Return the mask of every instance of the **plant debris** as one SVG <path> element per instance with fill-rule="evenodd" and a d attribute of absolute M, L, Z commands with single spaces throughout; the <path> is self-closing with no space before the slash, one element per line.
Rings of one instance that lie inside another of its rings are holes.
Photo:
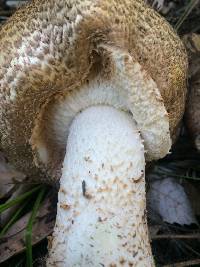
<path fill-rule="evenodd" d="M 31 211 L 22 217 L 14 224 L 12 226 L 7 232 L 0 240 L 0 263 L 3 263 L 13 256 L 18 254 L 22 252 L 26 249 L 25 241 L 25 237 L 26 229 L 29 219 L 31 215 Z M 51 190 L 45 199 L 37 214 L 33 227 L 32 232 L 32 245 L 39 243 L 42 240 L 52 233 L 55 222 L 56 209 L 57 197 L 57 193 L 52 188 Z"/>

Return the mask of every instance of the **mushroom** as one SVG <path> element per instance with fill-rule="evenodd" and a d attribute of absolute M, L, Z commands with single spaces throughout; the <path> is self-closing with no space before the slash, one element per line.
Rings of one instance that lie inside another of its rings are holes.
<path fill-rule="evenodd" d="M 60 179 L 55 229 L 49 245 L 49 255 L 47 266 L 120 266 L 154 266 L 150 245 L 146 220 L 145 171 L 145 161 L 152 161 L 163 157 L 168 153 L 184 109 L 186 86 L 187 57 L 183 45 L 166 21 L 142 1 L 116 0 L 104 0 L 100 1 L 86 0 L 81 1 L 75 0 L 35 0 L 18 10 L 12 18 L 1 28 L 0 35 L 0 90 L 1 94 L 0 117 L 1 148 L 14 166 L 33 179 L 48 183 L 54 183 Z"/>

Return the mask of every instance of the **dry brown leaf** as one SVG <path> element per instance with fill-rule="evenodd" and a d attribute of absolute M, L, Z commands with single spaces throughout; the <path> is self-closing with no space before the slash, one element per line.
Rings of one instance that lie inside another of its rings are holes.
<path fill-rule="evenodd" d="M 7 162 L 2 153 L 1 151 L 0 154 L 0 199 L 7 197 L 11 194 L 15 186 L 16 182 L 21 182 L 25 179 L 25 175 L 17 171 Z"/>
<path fill-rule="evenodd" d="M 184 35 L 183 40 L 187 49 L 189 60 L 189 87 L 188 98 L 186 106 L 186 110 L 185 115 L 187 127 L 193 139 L 194 144 L 199 151 L 200 151 L 200 35 L 196 34 L 192 34 Z"/>
<path fill-rule="evenodd" d="M 198 216 L 200 216 L 200 193 L 199 195 L 200 190 L 200 186 L 197 182 L 196 184 L 190 183 L 186 181 L 184 181 L 184 187 L 187 194 L 189 198 L 190 202 L 195 214 Z"/>

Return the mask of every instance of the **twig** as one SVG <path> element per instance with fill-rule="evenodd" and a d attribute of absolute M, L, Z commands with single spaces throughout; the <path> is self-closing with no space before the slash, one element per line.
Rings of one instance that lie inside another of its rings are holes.
<path fill-rule="evenodd" d="M 175 26 L 176 31 L 178 31 L 180 27 L 183 23 L 184 21 L 188 16 L 196 5 L 198 4 L 199 0 L 191 0 L 187 7 L 186 8 L 185 12 L 183 14 L 179 19 Z"/>
<path fill-rule="evenodd" d="M 163 267 L 183 267 L 195 265 L 200 264 L 200 259 L 195 259 L 197 260 L 193 260 L 182 262 L 177 263 L 168 265 L 164 265 Z"/>
<path fill-rule="evenodd" d="M 197 234 L 181 235 L 169 235 L 165 234 L 161 235 L 155 235 L 151 236 L 151 239 L 155 239 L 153 240 L 160 239 L 200 239 L 200 235 L 198 232 Z"/>

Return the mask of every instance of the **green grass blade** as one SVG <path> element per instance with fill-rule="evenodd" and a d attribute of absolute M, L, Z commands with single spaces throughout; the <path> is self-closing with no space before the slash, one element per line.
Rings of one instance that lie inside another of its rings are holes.
<path fill-rule="evenodd" d="M 2 238 L 8 230 L 15 222 L 19 216 L 20 214 L 23 210 L 27 203 L 24 204 L 20 207 L 19 208 L 12 217 L 2 230 L 0 233 L 0 238 Z"/>
<path fill-rule="evenodd" d="M 40 189 L 41 189 L 42 186 L 40 185 L 31 190 L 27 192 L 12 200 L 4 204 L 1 204 L 0 207 L 0 213 L 1 213 L 7 209 L 21 202 L 37 191 Z"/>
<path fill-rule="evenodd" d="M 184 13 L 182 15 L 177 22 L 175 26 L 176 31 L 178 31 L 181 26 L 185 20 L 191 12 L 195 6 L 196 6 L 199 1 L 200 0 L 191 0 L 189 4 L 187 6 Z"/>
<path fill-rule="evenodd" d="M 33 266 L 32 255 L 32 229 L 36 215 L 39 209 L 40 205 L 41 202 L 43 197 L 46 190 L 45 186 L 44 188 L 43 186 L 39 193 L 34 204 L 33 208 L 32 213 L 28 222 L 25 235 L 26 249 L 26 260 L 27 262 L 26 267 L 31 267 Z"/>

